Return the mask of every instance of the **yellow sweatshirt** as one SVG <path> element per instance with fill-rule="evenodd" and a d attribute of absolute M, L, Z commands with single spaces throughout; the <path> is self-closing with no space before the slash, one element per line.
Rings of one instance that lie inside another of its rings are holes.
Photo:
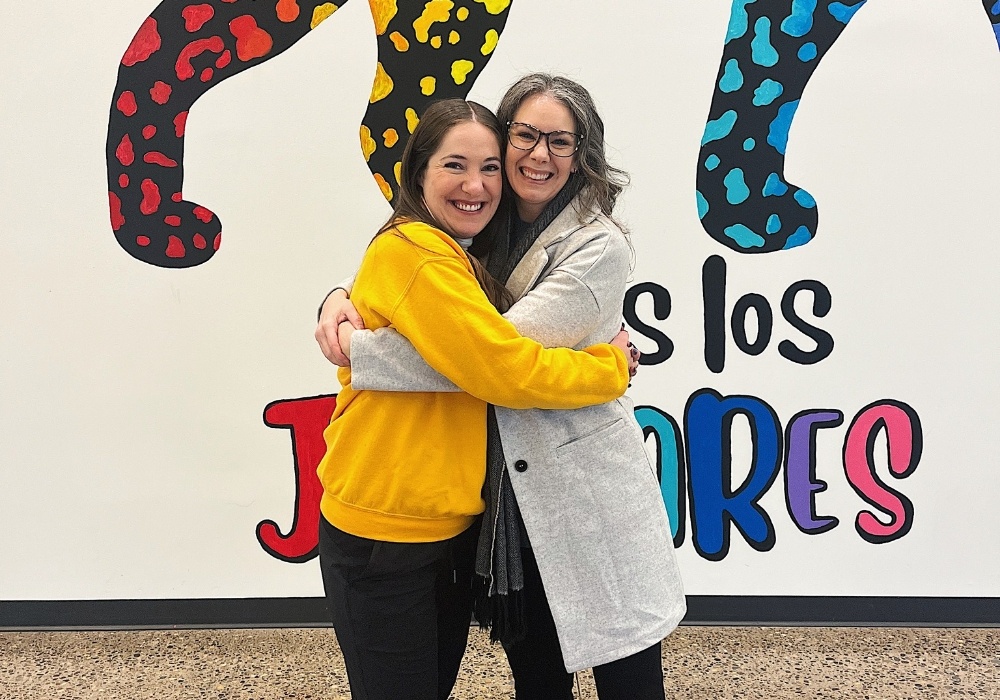
<path fill-rule="evenodd" d="M 627 359 L 621 350 L 605 343 L 578 352 L 564 348 L 547 348 L 521 335 L 490 303 L 477 282 L 465 252 L 449 235 L 424 223 L 408 222 L 377 237 L 367 250 L 352 288 L 352 299 L 368 330 L 391 326 L 408 339 L 430 365 L 464 391 L 447 393 L 356 391 L 350 385 L 350 368 L 339 369 L 342 387 L 331 422 L 324 435 L 328 449 L 317 470 L 324 489 L 320 507 L 325 518 L 337 528 L 357 536 L 386 541 L 413 542 L 441 541 L 462 533 L 485 507 L 480 493 L 485 476 L 486 402 L 512 408 L 571 409 L 610 401 L 624 394 L 628 380 Z"/>

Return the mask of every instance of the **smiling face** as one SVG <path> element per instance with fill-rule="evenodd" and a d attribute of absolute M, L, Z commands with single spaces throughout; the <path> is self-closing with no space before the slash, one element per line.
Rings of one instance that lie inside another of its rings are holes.
<path fill-rule="evenodd" d="M 422 178 L 422 190 L 424 204 L 437 223 L 456 238 L 469 238 L 481 232 L 493 216 L 499 204 L 502 187 L 501 162 L 499 146 L 496 135 L 489 129 L 478 122 L 466 121 L 453 126 L 443 138 L 440 146 L 430 158 Z"/>
<path fill-rule="evenodd" d="M 550 154 L 543 136 L 531 151 L 526 151 L 515 148 L 508 142 L 506 146 L 505 171 L 510 184 L 517 198 L 516 205 L 520 218 L 528 223 L 534 221 L 546 206 L 563 187 L 576 167 L 576 155 L 569 157 L 557 157 Z M 529 124 L 542 132 L 564 131 L 577 132 L 577 124 L 570 110 L 559 100 L 547 94 L 539 93 L 526 98 L 517 109 L 512 121 Z"/>

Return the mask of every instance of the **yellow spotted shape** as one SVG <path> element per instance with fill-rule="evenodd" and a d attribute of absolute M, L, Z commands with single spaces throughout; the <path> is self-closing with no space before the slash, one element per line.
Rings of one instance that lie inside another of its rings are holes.
<path fill-rule="evenodd" d="M 393 168 L 394 175 L 397 182 L 397 184 L 401 184 L 401 162 L 397 161 Z"/>
<path fill-rule="evenodd" d="M 432 76 L 426 76 L 420 80 L 419 84 L 423 95 L 429 96 L 434 94 L 436 87 L 436 78 Z"/>
<path fill-rule="evenodd" d="M 374 103 L 383 99 L 389 95 L 393 89 L 393 82 L 391 78 L 385 71 L 381 63 L 380 61 L 377 64 L 376 74 L 370 99 L 370 103 Z"/>
<path fill-rule="evenodd" d="M 453 30 L 449 33 L 448 40 L 449 44 L 453 45 L 458 43 L 460 40 L 460 36 L 458 32 Z"/>
<path fill-rule="evenodd" d="M 501 13 L 509 7 L 511 0 L 475 0 L 475 2 L 485 5 L 486 9 L 489 14 L 496 15 Z"/>
<path fill-rule="evenodd" d="M 413 26 L 417 40 L 421 43 L 428 43 L 430 27 L 436 22 L 446 22 L 450 17 L 450 12 L 454 5 L 453 0 L 430 0 L 425 6 L 422 14 L 413 22 Z"/>
<path fill-rule="evenodd" d="M 362 125 L 360 129 L 360 136 L 362 151 L 367 162 L 376 149 L 377 146 L 375 141 L 372 137 L 369 127 Z"/>
<path fill-rule="evenodd" d="M 385 198 L 391 202 L 393 198 L 393 193 L 389 184 L 382 175 L 375 173 L 374 177 Z"/>
<path fill-rule="evenodd" d="M 464 21 L 469 17 L 469 11 L 467 7 L 462 7 L 457 10 L 457 17 L 459 21 Z"/>
<path fill-rule="evenodd" d="M 391 148 L 397 143 L 399 139 L 397 131 L 391 128 L 383 132 L 383 136 L 384 144 L 387 148 Z"/>
<path fill-rule="evenodd" d="M 405 111 L 405 116 L 407 123 L 407 127 L 408 131 L 412 134 L 416 127 L 419 122 L 419 119 L 414 109 L 412 108 L 407 108 Z"/>
<path fill-rule="evenodd" d="M 333 3 L 328 2 L 317 6 L 314 8 L 309 28 L 314 29 L 321 23 L 330 17 L 339 7 Z"/>
<path fill-rule="evenodd" d="M 377 35 L 381 36 L 387 29 L 389 23 L 398 12 L 397 4 L 397 0 L 369 0 L 372 16 L 375 23 Z"/>
<path fill-rule="evenodd" d="M 497 46 L 499 39 L 499 35 L 493 28 L 487 31 L 485 37 L 485 41 L 479 52 L 484 56 L 488 56 Z"/>
<path fill-rule="evenodd" d="M 456 85 L 462 85 L 466 80 L 468 73 L 472 71 L 474 67 L 474 65 L 471 61 L 463 59 L 453 62 L 451 69 L 451 75 Z"/>
<path fill-rule="evenodd" d="M 441 48 L 442 44 L 442 37 L 438 35 L 430 38 L 430 44 L 433 48 L 437 49 Z"/>
<path fill-rule="evenodd" d="M 395 31 L 389 35 L 390 42 L 391 41 L 398 52 L 406 52 L 409 48 L 409 43 L 405 37 L 398 31 Z"/>

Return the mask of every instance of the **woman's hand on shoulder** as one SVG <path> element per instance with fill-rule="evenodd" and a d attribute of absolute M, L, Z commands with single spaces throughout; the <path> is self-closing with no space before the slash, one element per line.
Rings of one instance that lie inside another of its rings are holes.
<path fill-rule="evenodd" d="M 344 289 L 336 289 L 327 298 L 322 305 L 314 335 L 325 357 L 332 363 L 339 366 L 350 366 L 349 348 L 345 350 L 343 343 L 344 337 L 349 338 L 354 329 L 364 329 L 364 323 Z"/>

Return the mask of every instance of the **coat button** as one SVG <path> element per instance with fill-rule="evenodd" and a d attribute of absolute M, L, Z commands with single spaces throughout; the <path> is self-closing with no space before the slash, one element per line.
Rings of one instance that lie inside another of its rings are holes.
<path fill-rule="evenodd" d="M 528 468 L 528 463 L 524 460 L 517 460 L 514 464 L 514 469 L 518 472 L 525 472 Z"/>

